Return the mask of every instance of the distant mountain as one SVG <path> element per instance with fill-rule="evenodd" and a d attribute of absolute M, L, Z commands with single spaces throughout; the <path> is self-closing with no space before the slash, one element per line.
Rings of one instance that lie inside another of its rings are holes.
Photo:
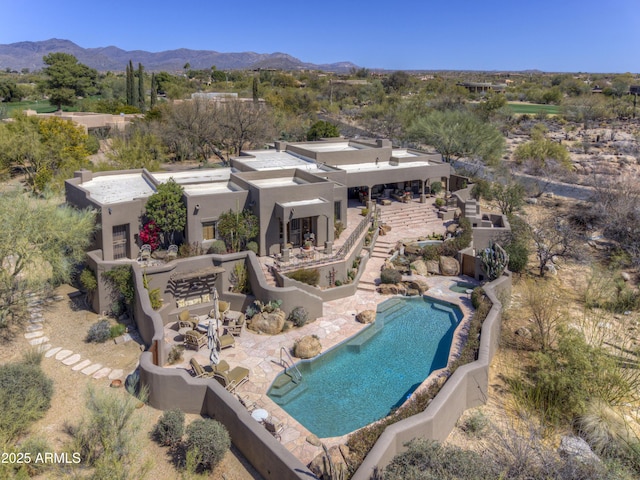
<path fill-rule="evenodd" d="M 58 39 L 51 39 L 44 41 L 31 42 L 29 41 L 0 45 L 0 70 L 10 69 L 19 71 L 28 67 L 31 71 L 43 68 L 42 57 L 53 52 L 62 52 L 72 54 L 82 63 L 99 71 L 124 71 L 130 59 L 136 65 L 140 62 L 147 71 L 182 71 L 184 64 L 189 63 L 192 69 L 208 69 L 215 65 L 219 70 L 236 69 L 272 69 L 289 70 L 316 69 L 337 72 L 347 72 L 358 66 L 350 62 L 342 62 L 318 65 L 307 63 L 284 53 L 261 54 L 253 52 L 227 53 L 205 50 L 178 49 L 154 53 L 140 50 L 126 51 L 114 46 L 95 48 L 83 48 L 68 40 Z"/>

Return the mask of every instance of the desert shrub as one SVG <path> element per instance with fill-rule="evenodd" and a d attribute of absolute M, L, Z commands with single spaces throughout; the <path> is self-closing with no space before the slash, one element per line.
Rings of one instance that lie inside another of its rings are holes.
<path fill-rule="evenodd" d="M 125 395 L 120 391 L 110 390 L 97 390 L 90 386 L 87 391 L 86 405 L 88 413 L 78 424 L 69 425 L 68 430 L 72 437 L 72 441 L 69 450 L 80 453 L 83 466 L 88 465 L 94 467 L 93 478 L 98 479 L 127 478 L 143 478 L 149 468 L 149 462 L 140 462 L 136 436 L 140 429 L 140 422 L 134 416 L 136 401 L 134 397 Z"/>
<path fill-rule="evenodd" d="M 44 374 L 39 364 L 20 362 L 22 363 L 9 363 L 0 366 L 0 437 L 8 442 L 16 438 L 27 430 L 32 423 L 41 418 L 50 407 L 53 390 L 53 382 Z"/>
<path fill-rule="evenodd" d="M 479 200 L 483 198 L 487 200 L 492 200 L 491 194 L 492 190 L 491 189 L 491 184 L 489 181 L 482 179 L 475 180 L 471 191 L 471 195 L 473 199 Z"/>
<path fill-rule="evenodd" d="M 434 260 L 438 260 L 442 254 L 443 248 L 441 243 L 437 245 L 425 245 L 422 249 L 421 254 L 422 252 L 422 258 L 426 261 Z"/>
<path fill-rule="evenodd" d="M 92 325 L 89 329 L 86 337 L 86 341 L 92 343 L 103 343 L 111 338 L 111 326 L 109 321 L 105 319 L 106 320 L 101 320 Z"/>
<path fill-rule="evenodd" d="M 368 215 L 369 211 L 369 209 L 367 208 L 362 208 L 360 213 L 363 217 Z"/>
<path fill-rule="evenodd" d="M 488 427 L 489 422 L 486 416 L 480 411 L 476 411 L 465 419 L 461 424 L 460 427 L 462 431 L 469 435 L 478 435 L 484 431 Z"/>
<path fill-rule="evenodd" d="M 338 279 L 338 280 L 335 281 L 335 286 L 338 287 L 343 285 L 343 282 L 342 281 Z"/>
<path fill-rule="evenodd" d="M 606 402 L 601 399 L 596 398 L 589 401 L 584 413 L 578 418 L 577 425 L 578 430 L 581 435 L 589 444 L 592 449 L 599 455 L 612 456 L 624 455 L 631 444 L 639 442 L 633 433 L 624 413 L 617 411 Z"/>
<path fill-rule="evenodd" d="M 402 280 L 402 276 L 401 272 L 395 269 L 386 268 L 381 271 L 380 280 L 381 278 L 381 283 L 386 284 L 396 284 Z"/>
<path fill-rule="evenodd" d="M 496 464 L 485 457 L 477 453 L 450 446 L 442 446 L 436 442 L 422 439 L 416 439 L 407 444 L 408 450 L 396 456 L 384 470 L 384 480 L 400 480 L 415 479 L 434 480 L 438 479 L 445 480 L 485 480 L 491 478 L 501 478 Z"/>
<path fill-rule="evenodd" d="M 185 413 L 179 409 L 173 409 L 164 412 L 162 416 L 159 418 L 152 431 L 152 436 L 160 445 L 167 446 L 175 446 L 181 441 L 185 428 Z"/>
<path fill-rule="evenodd" d="M 149 290 L 148 289 L 148 293 L 150 302 L 152 309 L 157 310 L 158 310 L 163 306 L 161 293 L 159 288 L 154 288 Z"/>
<path fill-rule="evenodd" d="M 318 284 L 320 279 L 320 273 L 318 269 L 300 269 L 286 274 L 289 278 L 314 286 Z"/>
<path fill-rule="evenodd" d="M 288 320 L 292 322 L 296 327 L 300 327 L 304 326 L 307 322 L 309 318 L 308 313 L 305 308 L 301 306 L 298 306 L 293 309 L 289 315 Z"/>
<path fill-rule="evenodd" d="M 192 452 L 197 450 L 198 464 L 205 469 L 213 469 L 222 459 L 230 446 L 230 437 L 225 427 L 218 421 L 211 419 L 198 419 L 189 424 L 186 430 L 187 435 L 186 446 L 187 452 Z"/>
<path fill-rule="evenodd" d="M 208 254 L 226 254 L 227 252 L 227 248 L 225 243 L 221 240 L 214 240 L 209 247 L 207 251 Z"/>
<path fill-rule="evenodd" d="M 486 293 L 482 287 L 477 287 L 475 288 L 474 288 L 471 294 L 471 302 L 474 309 L 478 309 L 482 301 L 484 301 L 486 297 Z"/>
<path fill-rule="evenodd" d="M 440 251 L 441 255 L 445 256 L 454 257 L 459 253 L 458 243 L 454 239 L 450 239 L 443 242 L 440 247 Z"/>
<path fill-rule="evenodd" d="M 110 327 L 110 338 L 115 338 L 122 335 L 126 332 L 126 328 L 125 325 L 119 323 Z"/>
<path fill-rule="evenodd" d="M 88 268 L 84 268 L 81 273 L 79 279 L 83 289 L 88 292 L 92 292 L 96 290 L 98 285 L 97 284 L 97 280 L 95 275 L 93 271 Z"/>
<path fill-rule="evenodd" d="M 178 256 L 182 258 L 204 255 L 204 250 L 202 246 L 199 242 L 194 242 L 190 244 L 187 243 L 181 244 L 178 250 Z"/>
<path fill-rule="evenodd" d="M 258 254 L 259 247 L 257 242 L 253 241 L 251 241 L 246 244 L 246 250 L 252 251 L 253 253 Z"/>
<path fill-rule="evenodd" d="M 443 198 L 436 198 L 435 202 L 435 206 L 439 208 L 444 206 L 446 202 L 445 201 Z"/>
<path fill-rule="evenodd" d="M 185 349 L 185 345 L 174 345 L 170 351 L 168 355 L 168 362 L 169 364 L 173 364 L 181 362 L 183 359 L 183 354 Z"/>
<path fill-rule="evenodd" d="M 41 437 L 29 437 L 20 443 L 18 450 L 19 452 L 28 453 L 31 458 L 31 463 L 23 464 L 23 468 L 29 477 L 35 476 L 41 474 L 46 470 L 51 468 L 53 464 L 48 464 L 45 462 L 36 462 L 35 459 L 40 455 L 42 459 L 46 453 L 53 451 L 52 447 L 47 440 Z M 17 478 L 22 478 L 18 476 Z"/>
<path fill-rule="evenodd" d="M 337 220 L 334 223 L 334 239 L 338 239 L 346 227 L 345 226 L 341 221 Z"/>
<path fill-rule="evenodd" d="M 462 233 L 458 235 L 455 239 L 457 246 L 458 250 L 462 250 L 469 247 L 473 239 L 472 228 L 470 221 L 467 218 L 463 217 L 459 219 L 459 226 L 462 230 Z"/>
<path fill-rule="evenodd" d="M 114 310 L 118 308 L 116 305 L 122 303 L 127 309 L 133 304 L 135 297 L 135 289 L 133 281 L 133 275 L 131 266 L 127 265 L 123 265 L 114 268 L 102 274 L 105 279 L 109 284 L 114 302 Z"/>
<path fill-rule="evenodd" d="M 511 272 L 518 273 L 522 273 L 525 269 L 528 263 L 529 255 L 529 249 L 527 244 L 523 242 L 512 242 L 503 247 L 509 256 L 509 262 L 508 267 Z"/>
<path fill-rule="evenodd" d="M 441 182 L 439 181 L 434 181 L 430 186 L 430 190 L 432 194 L 436 195 L 442 191 L 443 187 Z"/>

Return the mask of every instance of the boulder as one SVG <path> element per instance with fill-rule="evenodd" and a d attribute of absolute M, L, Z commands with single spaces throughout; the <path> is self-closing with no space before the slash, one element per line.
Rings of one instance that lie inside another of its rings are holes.
<path fill-rule="evenodd" d="M 346 448 L 346 457 L 350 455 L 348 447 L 340 445 L 341 446 L 334 446 L 328 449 L 328 457 L 324 452 L 319 454 L 309 463 L 308 467 L 320 480 L 330 480 L 333 478 L 341 478 L 347 474 L 348 469 L 347 464 L 347 460 L 344 453 Z M 330 474 L 333 470 L 333 476 Z"/>
<path fill-rule="evenodd" d="M 366 324 L 372 323 L 375 322 L 376 315 L 376 311 L 374 310 L 364 310 L 356 315 L 356 320 L 361 323 Z"/>
<path fill-rule="evenodd" d="M 424 276 L 428 276 L 429 274 L 425 261 L 420 259 L 415 261 L 410 264 L 411 270 L 413 270 L 416 274 Z"/>
<path fill-rule="evenodd" d="M 446 227 L 446 232 L 452 234 L 452 235 L 456 234 L 456 233 L 458 229 L 458 224 L 454 223 L 452 223 Z"/>
<path fill-rule="evenodd" d="M 378 293 L 385 295 L 398 295 L 396 294 L 405 295 L 406 293 L 406 287 L 402 284 L 381 284 L 378 288 Z"/>
<path fill-rule="evenodd" d="M 445 276 L 456 276 L 460 274 L 460 264 L 455 258 L 451 257 L 441 256 L 439 260 L 439 265 L 441 274 Z"/>
<path fill-rule="evenodd" d="M 265 312 L 254 315 L 248 324 L 248 328 L 257 332 L 273 335 L 281 333 L 285 323 L 286 318 L 285 313 L 281 310 L 277 310 L 270 313 Z"/>
<path fill-rule="evenodd" d="M 600 460 L 598 456 L 593 452 L 587 442 L 581 438 L 576 436 L 563 436 L 558 449 L 559 454 L 564 457 L 571 457 L 578 461 L 587 462 L 599 462 Z"/>
<path fill-rule="evenodd" d="M 412 244 L 410 244 L 405 246 L 404 253 L 407 255 L 418 255 L 418 256 L 422 254 L 422 247 L 416 243 Z"/>
<path fill-rule="evenodd" d="M 438 261 L 434 260 L 429 260 L 425 262 L 425 263 L 427 270 L 428 273 L 431 274 L 439 275 L 440 273 L 440 265 Z"/>
<path fill-rule="evenodd" d="M 406 292 L 406 296 L 419 296 L 420 294 L 419 290 L 411 288 L 407 288 Z"/>
<path fill-rule="evenodd" d="M 389 232 L 392 228 L 390 225 L 386 224 L 381 224 L 379 228 L 380 228 L 380 234 L 384 234 L 383 235 Z"/>
<path fill-rule="evenodd" d="M 417 290 L 417 295 L 421 295 L 428 290 L 429 286 L 428 286 L 427 282 L 421 279 L 414 279 L 409 281 L 405 282 L 407 289 Z"/>
<path fill-rule="evenodd" d="M 621 272 L 620 275 L 623 280 L 623 281 L 628 282 L 631 280 L 631 275 L 627 272 Z"/>
<path fill-rule="evenodd" d="M 322 347 L 319 338 L 316 336 L 310 335 L 306 335 L 296 340 L 294 344 L 293 352 L 294 356 L 299 358 L 304 359 L 312 358 L 318 355 L 322 351 Z"/>

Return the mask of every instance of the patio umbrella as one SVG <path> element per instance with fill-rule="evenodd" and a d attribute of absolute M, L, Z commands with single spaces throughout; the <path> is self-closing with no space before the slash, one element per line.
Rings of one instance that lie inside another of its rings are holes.
<path fill-rule="evenodd" d="M 216 288 L 214 286 L 213 291 L 213 310 L 212 308 L 213 314 L 213 318 L 215 318 L 216 322 L 216 332 L 218 332 L 219 326 L 220 315 L 219 310 L 219 296 Z"/>
<path fill-rule="evenodd" d="M 220 360 L 220 353 L 221 347 L 219 339 L 217 333 L 217 328 L 215 328 L 213 323 L 210 319 L 207 331 L 208 341 L 208 347 L 210 350 L 210 365 L 217 365 Z"/>

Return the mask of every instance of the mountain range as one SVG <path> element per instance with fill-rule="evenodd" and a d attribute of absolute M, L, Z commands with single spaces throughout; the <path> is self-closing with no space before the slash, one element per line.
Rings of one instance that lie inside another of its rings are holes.
<path fill-rule="evenodd" d="M 225 53 L 208 50 L 192 50 L 184 48 L 159 52 L 151 52 L 140 50 L 126 51 L 114 46 L 94 48 L 83 48 L 69 40 L 59 39 L 51 39 L 43 41 L 27 41 L 0 45 L 0 70 L 6 69 L 20 71 L 26 68 L 32 71 L 41 69 L 44 65 L 42 58 L 50 53 L 62 52 L 74 55 L 79 62 L 99 71 L 124 71 L 130 59 L 136 67 L 140 62 L 147 71 L 181 71 L 188 62 L 191 69 L 208 69 L 215 65 L 218 70 L 243 69 L 265 69 L 294 70 L 311 69 L 335 72 L 348 72 L 357 66 L 350 62 L 339 62 L 328 64 L 316 64 L 308 63 L 287 54 L 278 52 L 268 54 L 251 52 Z"/>

